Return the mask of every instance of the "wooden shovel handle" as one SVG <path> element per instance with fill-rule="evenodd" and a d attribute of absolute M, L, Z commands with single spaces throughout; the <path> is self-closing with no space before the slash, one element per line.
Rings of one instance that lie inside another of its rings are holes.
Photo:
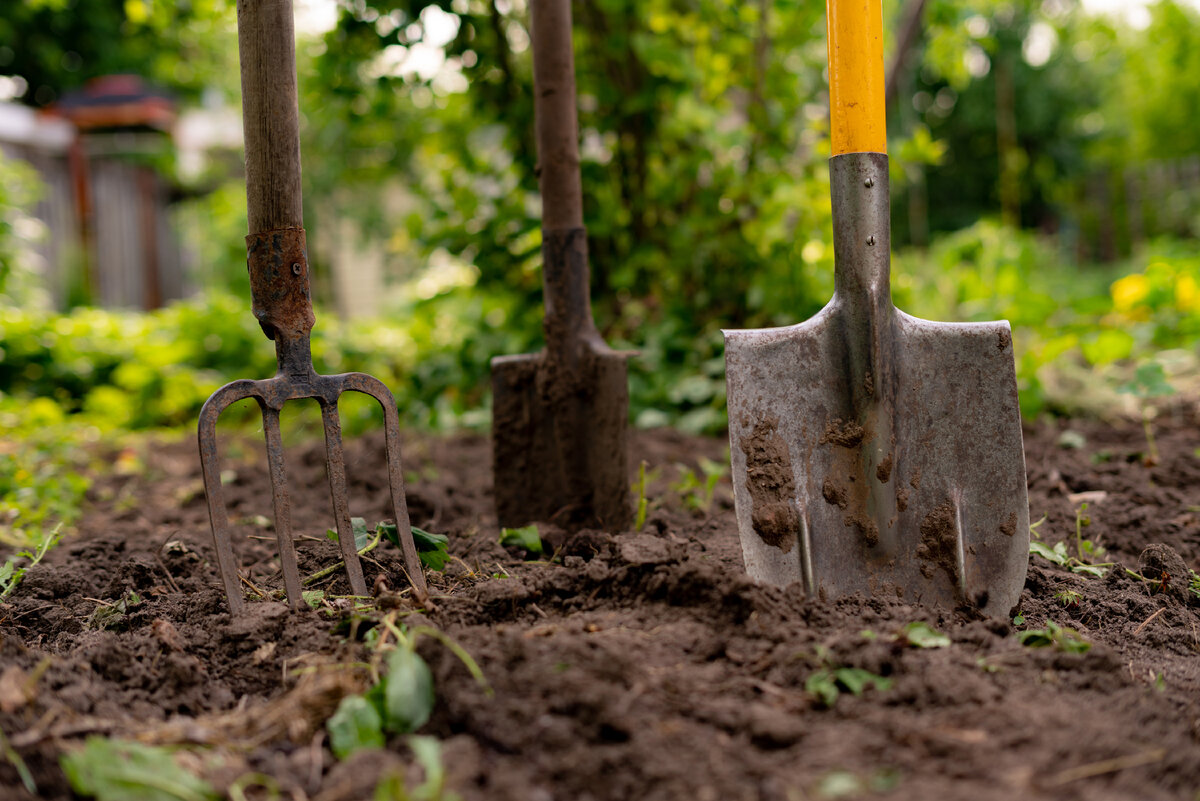
<path fill-rule="evenodd" d="M 882 27 L 882 0 L 827 0 L 828 60 L 829 68 L 832 156 L 856 152 L 886 153 L 885 87 Z"/>
<path fill-rule="evenodd" d="M 590 303 L 587 241 L 583 218 L 570 0 L 531 0 L 531 33 L 534 71 L 535 123 L 540 171 L 539 182 L 542 198 L 544 327 L 550 358 L 573 364 L 590 352 L 605 348 L 593 321 Z"/>
<path fill-rule="evenodd" d="M 299 228 L 303 227 L 298 99 L 295 54 L 293 8 L 291 0 L 237 0 L 238 33 L 242 91 L 249 234 L 254 235 L 281 228 Z"/>
<path fill-rule="evenodd" d="M 533 57 L 535 100 L 535 123 L 540 173 L 539 180 L 543 203 L 542 229 L 551 231 L 581 228 L 583 224 L 575 77 L 570 0 L 534 0 L 531 4 L 531 33 Z"/>

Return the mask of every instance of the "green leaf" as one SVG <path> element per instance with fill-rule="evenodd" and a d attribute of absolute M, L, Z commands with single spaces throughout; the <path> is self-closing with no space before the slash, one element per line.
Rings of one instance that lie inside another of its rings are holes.
<path fill-rule="evenodd" d="M 1060 626 L 1052 621 L 1047 621 L 1045 629 L 1033 629 L 1017 633 L 1017 639 L 1023 646 L 1036 648 L 1053 646 L 1058 650 L 1069 653 L 1085 653 L 1090 650 L 1091 644 L 1082 637 L 1076 629 Z"/>
<path fill-rule="evenodd" d="M 448 551 L 449 540 L 447 535 L 428 532 L 415 527 L 410 527 L 413 539 L 420 561 L 426 568 L 436 571 L 442 571 L 450 558 Z M 393 523 L 381 522 L 377 528 L 387 540 L 397 547 L 402 548 L 399 538 L 397 526 Z"/>
<path fill-rule="evenodd" d="M 418 552 L 445 551 L 448 546 L 449 541 L 448 536 L 441 534 L 431 533 L 415 527 L 411 527 L 414 542 Z M 391 528 L 395 529 L 394 524 Z"/>
<path fill-rule="evenodd" d="M 1071 571 L 1078 574 L 1087 575 L 1099 578 L 1103 578 L 1107 573 L 1107 568 L 1102 566 L 1093 565 L 1082 563 L 1075 563 L 1070 566 Z"/>
<path fill-rule="evenodd" d="M 427 663 L 414 651 L 400 645 L 392 651 L 388 659 L 388 671 L 383 681 L 384 691 L 385 729 L 397 733 L 407 733 L 415 731 L 427 722 L 433 710 L 435 699 L 433 677 Z"/>
<path fill-rule="evenodd" d="M 1044 629 L 1032 629 L 1017 633 L 1017 638 L 1019 643 L 1027 647 L 1039 648 L 1053 645 L 1054 640 L 1050 633 Z"/>
<path fill-rule="evenodd" d="M 315 609 L 321 605 L 325 597 L 325 592 L 322 590 L 312 590 L 308 591 L 302 591 L 302 597 L 305 602 L 310 608 Z"/>
<path fill-rule="evenodd" d="M 1148 399 L 1167 396 L 1175 394 L 1176 390 L 1166 377 L 1165 372 L 1161 364 L 1156 361 L 1148 361 L 1138 366 L 1132 379 L 1118 388 L 1118 392 L 1125 394 L 1131 394 L 1142 399 Z"/>
<path fill-rule="evenodd" d="M 351 529 L 354 537 L 356 551 L 362 551 L 370 542 L 370 533 L 364 518 L 358 517 L 351 517 Z M 326 538 L 334 542 L 339 542 L 339 537 L 336 529 L 327 529 L 326 534 Z"/>
<path fill-rule="evenodd" d="M 209 783 L 189 773 L 172 759 L 172 750 L 94 736 L 87 739 L 83 749 L 61 756 L 60 764 L 74 790 L 81 795 L 93 796 L 99 801 L 217 801 L 220 797 Z"/>
<path fill-rule="evenodd" d="M 356 551 L 360 551 L 370 543 L 370 533 L 364 519 L 360 517 L 351 517 L 351 527 L 354 537 Z"/>
<path fill-rule="evenodd" d="M 378 710 L 364 697 L 355 695 L 343 698 L 336 711 L 327 722 L 331 750 L 339 759 L 343 759 L 359 750 L 367 748 L 382 748 L 386 741 L 382 730 L 383 722 Z"/>
<path fill-rule="evenodd" d="M 805 682 L 805 691 L 813 695 L 826 707 L 833 707 L 840 693 L 836 682 L 829 670 L 818 670 L 809 676 Z"/>
<path fill-rule="evenodd" d="M 903 629 L 904 635 L 909 645 L 920 648 L 937 648 L 950 646 L 951 642 L 949 637 L 923 622 L 915 621 L 906 625 Z"/>
<path fill-rule="evenodd" d="M 435 737 L 413 735 L 407 738 L 407 742 L 424 774 L 424 781 L 413 792 L 413 797 L 423 799 L 444 799 L 446 775 L 442 759 L 441 744 Z"/>
<path fill-rule="evenodd" d="M 835 679 L 839 685 L 856 696 L 861 694 L 869 685 L 877 689 L 883 691 L 890 689 L 892 682 L 888 679 L 859 668 L 838 668 L 833 673 Z"/>
<path fill-rule="evenodd" d="M 527 551 L 538 554 L 543 553 L 543 546 L 537 525 L 534 524 L 519 528 L 502 528 L 499 543 L 506 546 L 513 545 L 523 548 Z"/>
<path fill-rule="evenodd" d="M 1030 553 L 1041 557 L 1057 565 L 1066 565 L 1067 559 L 1065 552 L 1065 546 L 1061 553 L 1057 548 L 1052 548 L 1039 540 L 1031 540 L 1030 545 Z"/>

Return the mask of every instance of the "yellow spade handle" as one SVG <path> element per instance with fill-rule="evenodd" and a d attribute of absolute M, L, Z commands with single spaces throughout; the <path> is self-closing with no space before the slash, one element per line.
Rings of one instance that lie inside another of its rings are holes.
<path fill-rule="evenodd" d="M 882 0 L 827 0 L 828 57 L 830 92 L 832 155 L 859 152 L 886 153 L 885 88 L 882 27 Z"/>

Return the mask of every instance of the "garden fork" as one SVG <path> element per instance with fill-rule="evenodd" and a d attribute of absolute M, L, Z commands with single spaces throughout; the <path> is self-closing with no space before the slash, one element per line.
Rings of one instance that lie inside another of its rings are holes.
<path fill-rule="evenodd" d="M 380 380 L 360 372 L 328 376 L 316 373 L 311 359 L 310 332 L 315 322 L 311 301 L 302 206 L 298 102 L 291 0 L 237 0 L 242 88 L 249 232 L 246 239 L 253 312 L 267 337 L 275 342 L 279 372 L 271 379 L 233 381 L 215 392 L 201 409 L 198 436 L 204 482 L 220 573 L 232 614 L 242 611 L 244 603 L 221 485 L 215 426 L 222 411 L 238 400 L 254 398 L 262 413 L 275 516 L 274 522 L 287 598 L 293 609 L 304 606 L 293 540 L 290 503 L 280 429 L 280 410 L 288 400 L 314 398 L 321 408 L 325 437 L 328 475 L 340 547 L 353 594 L 368 594 L 349 516 L 344 459 L 337 403 L 344 391 L 360 392 L 376 399 L 383 408 L 388 469 L 393 508 L 409 579 L 420 601 L 427 599 L 427 590 L 411 531 L 401 471 L 398 409 L 391 393 Z"/>

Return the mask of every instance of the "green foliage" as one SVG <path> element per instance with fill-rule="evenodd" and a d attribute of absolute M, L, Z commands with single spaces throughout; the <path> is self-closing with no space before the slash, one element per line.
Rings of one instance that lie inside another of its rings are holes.
<path fill-rule="evenodd" d="M 28 569 L 40 563 L 48 551 L 58 543 L 61 523 L 52 530 L 41 530 L 39 538 L 31 548 L 19 550 L 7 558 L 0 568 L 0 602 L 9 597 L 15 590 Z"/>
<path fill-rule="evenodd" d="M 431 636 L 456 655 L 481 686 L 490 694 L 491 690 L 474 659 L 460 646 L 439 630 L 425 626 L 408 629 L 396 626 L 389 617 L 380 622 L 387 632 L 395 636 L 397 643 L 386 655 L 386 668 L 379 680 L 362 696 L 346 696 L 327 723 L 331 739 L 331 747 L 341 759 L 361 748 L 378 747 L 385 742 L 385 735 L 411 733 L 428 722 L 436 701 L 433 675 L 426 662 L 415 650 L 420 635 Z"/>
<path fill-rule="evenodd" d="M 648 500 L 646 496 L 646 492 L 647 476 L 646 471 L 647 463 L 644 459 L 639 462 L 638 479 L 632 488 L 637 497 L 634 527 L 634 531 L 640 531 L 644 526 L 646 519 L 648 507 Z"/>
<path fill-rule="evenodd" d="M 5 13 L 0 19 L 0 73 L 20 75 L 29 85 L 23 99 L 42 106 L 56 99 L 65 91 L 80 86 L 87 80 L 104 75 L 127 73 L 143 75 L 196 99 L 205 88 L 220 87 L 230 92 L 236 85 L 237 53 L 232 2 L 225 0 L 193 0 L 187 3 L 165 3 L 148 0 L 69 0 L 16 0 L 5 4 Z"/>
<path fill-rule="evenodd" d="M 1076 557 L 1068 556 L 1066 541 L 1060 541 L 1052 547 L 1037 539 L 1032 539 L 1030 543 L 1030 554 L 1043 558 L 1052 563 L 1066 568 L 1074 573 L 1092 577 L 1103 577 L 1106 573 L 1111 564 L 1093 564 L 1083 561 Z"/>
<path fill-rule="evenodd" d="M 331 750 L 338 759 L 343 759 L 358 750 L 366 748 L 382 748 L 386 742 L 383 732 L 383 719 L 374 705 L 362 696 L 352 695 L 343 698 L 334 714 L 327 722 Z"/>
<path fill-rule="evenodd" d="M 89 616 L 85 624 L 87 628 L 98 630 L 112 629 L 119 630 L 124 627 L 125 618 L 129 610 L 141 603 L 142 599 L 136 592 L 130 591 L 127 595 L 111 603 L 100 602 Z"/>
<path fill-rule="evenodd" d="M 20 397 L 42 397 L 54 400 L 63 411 L 104 430 L 194 425 L 200 406 L 220 384 L 238 377 L 269 377 L 275 373 L 274 350 L 249 312 L 248 303 L 227 295 L 215 294 L 177 303 L 150 314 L 79 308 L 65 316 L 0 304 L 0 391 Z M 495 296 L 475 297 L 461 291 L 418 302 L 398 322 L 361 320 L 345 323 L 324 316 L 314 331 L 313 352 L 318 368 L 328 372 L 360 370 L 377 376 L 394 391 L 405 423 L 426 428 L 446 428 L 482 422 L 478 410 L 485 400 L 490 356 L 515 349 L 513 337 L 485 321 L 494 310 L 504 310 L 510 301 Z M 343 400 L 343 429 L 351 435 L 379 423 L 378 406 Z M 243 403 L 225 413 L 231 421 L 251 419 L 256 408 Z"/>
<path fill-rule="evenodd" d="M 45 225 L 30 214 L 43 192 L 43 188 L 34 169 L 25 162 L 9 158 L 0 151 L 0 296 L 14 305 L 44 307 L 49 300 L 40 285 L 39 269 L 41 258 L 34 247 L 46 234 Z"/>
<path fill-rule="evenodd" d="M 1075 629 L 1060 626 L 1052 621 L 1047 621 L 1045 628 L 1024 630 L 1016 634 L 1018 640 L 1023 646 L 1035 648 L 1050 647 L 1068 653 L 1086 653 L 1091 647 L 1091 643 L 1087 642 Z"/>
<path fill-rule="evenodd" d="M 411 530 L 420 561 L 426 568 L 440 572 L 444 569 L 450 558 L 448 551 L 449 540 L 447 535 L 431 533 L 412 526 Z M 396 539 L 389 533 L 387 527 L 391 524 L 380 524 L 385 526 L 385 536 L 398 547 L 401 547 Z"/>
<path fill-rule="evenodd" d="M 389 732 L 406 733 L 417 730 L 427 722 L 434 706 L 435 696 L 432 672 L 422 658 L 411 649 L 403 646 L 394 649 L 389 656 L 386 679 L 383 683 L 383 724 Z"/>
<path fill-rule="evenodd" d="M 94 797 L 99 801 L 216 801 L 221 797 L 208 782 L 193 775 L 176 761 L 170 749 L 141 745 L 136 743 L 90 736 L 81 749 L 67 753 L 60 758 L 60 764 L 73 789 L 81 795 Z"/>
<path fill-rule="evenodd" d="M 1175 394 L 1176 390 L 1167 379 L 1162 365 L 1158 362 L 1151 361 L 1140 364 L 1136 369 L 1133 378 L 1128 382 L 1118 387 L 1118 392 L 1133 395 L 1142 400 L 1164 397 Z"/>
<path fill-rule="evenodd" d="M 921 621 L 914 621 L 905 625 L 902 630 L 903 638 L 908 645 L 919 648 L 936 648 L 947 647 L 951 645 L 951 641 L 949 637 L 933 628 L 928 624 Z"/>
<path fill-rule="evenodd" d="M 1055 593 L 1054 598 L 1060 605 L 1066 608 L 1077 608 L 1082 600 L 1082 593 L 1075 590 L 1065 589 Z"/>
<path fill-rule="evenodd" d="M 543 545 L 536 523 L 528 526 L 516 528 L 502 528 L 499 540 L 500 545 L 520 547 L 531 553 L 538 554 L 543 553 Z"/>
<path fill-rule="evenodd" d="M 35 796 L 38 792 L 36 784 L 28 767 L 21 756 L 12 746 L 5 732 L 0 727 L 0 753 L 16 772 L 23 786 L 30 794 Z"/>
<path fill-rule="evenodd" d="M 841 692 L 845 691 L 857 696 L 862 694 L 865 689 L 872 687 L 880 691 L 886 691 L 891 688 L 892 680 L 859 668 L 843 667 L 839 668 L 823 668 L 810 675 L 805 682 L 805 691 L 813 695 L 823 706 L 830 708 L 834 706 Z"/>
<path fill-rule="evenodd" d="M 699 465 L 703 480 L 687 466 L 681 463 L 677 465 L 680 476 L 677 482 L 671 484 L 671 489 L 679 494 L 687 508 L 707 514 L 711 507 L 717 484 L 728 474 L 729 468 L 728 460 L 717 462 L 704 457 L 699 457 Z"/>
<path fill-rule="evenodd" d="M 388 773 L 378 782 L 373 795 L 373 801 L 459 801 L 460 797 L 446 788 L 446 772 L 442 761 L 441 744 L 435 738 L 418 735 L 413 735 L 406 738 L 406 742 L 423 771 L 424 777 L 421 783 L 409 792 L 403 774 Z"/>
<path fill-rule="evenodd" d="M 355 549 L 360 552 L 364 550 L 371 541 L 371 535 L 364 518 L 358 517 L 351 517 L 350 522 L 355 544 Z M 334 529 L 327 529 L 326 534 L 327 539 L 335 543 L 339 541 L 339 537 L 338 532 Z M 379 523 L 377 528 L 385 526 L 385 523 Z M 394 542 L 399 547 L 398 537 Z M 391 541 L 392 537 L 387 537 Z M 394 524 L 391 528 L 395 529 Z M 386 536 L 386 529 L 384 535 Z"/>

